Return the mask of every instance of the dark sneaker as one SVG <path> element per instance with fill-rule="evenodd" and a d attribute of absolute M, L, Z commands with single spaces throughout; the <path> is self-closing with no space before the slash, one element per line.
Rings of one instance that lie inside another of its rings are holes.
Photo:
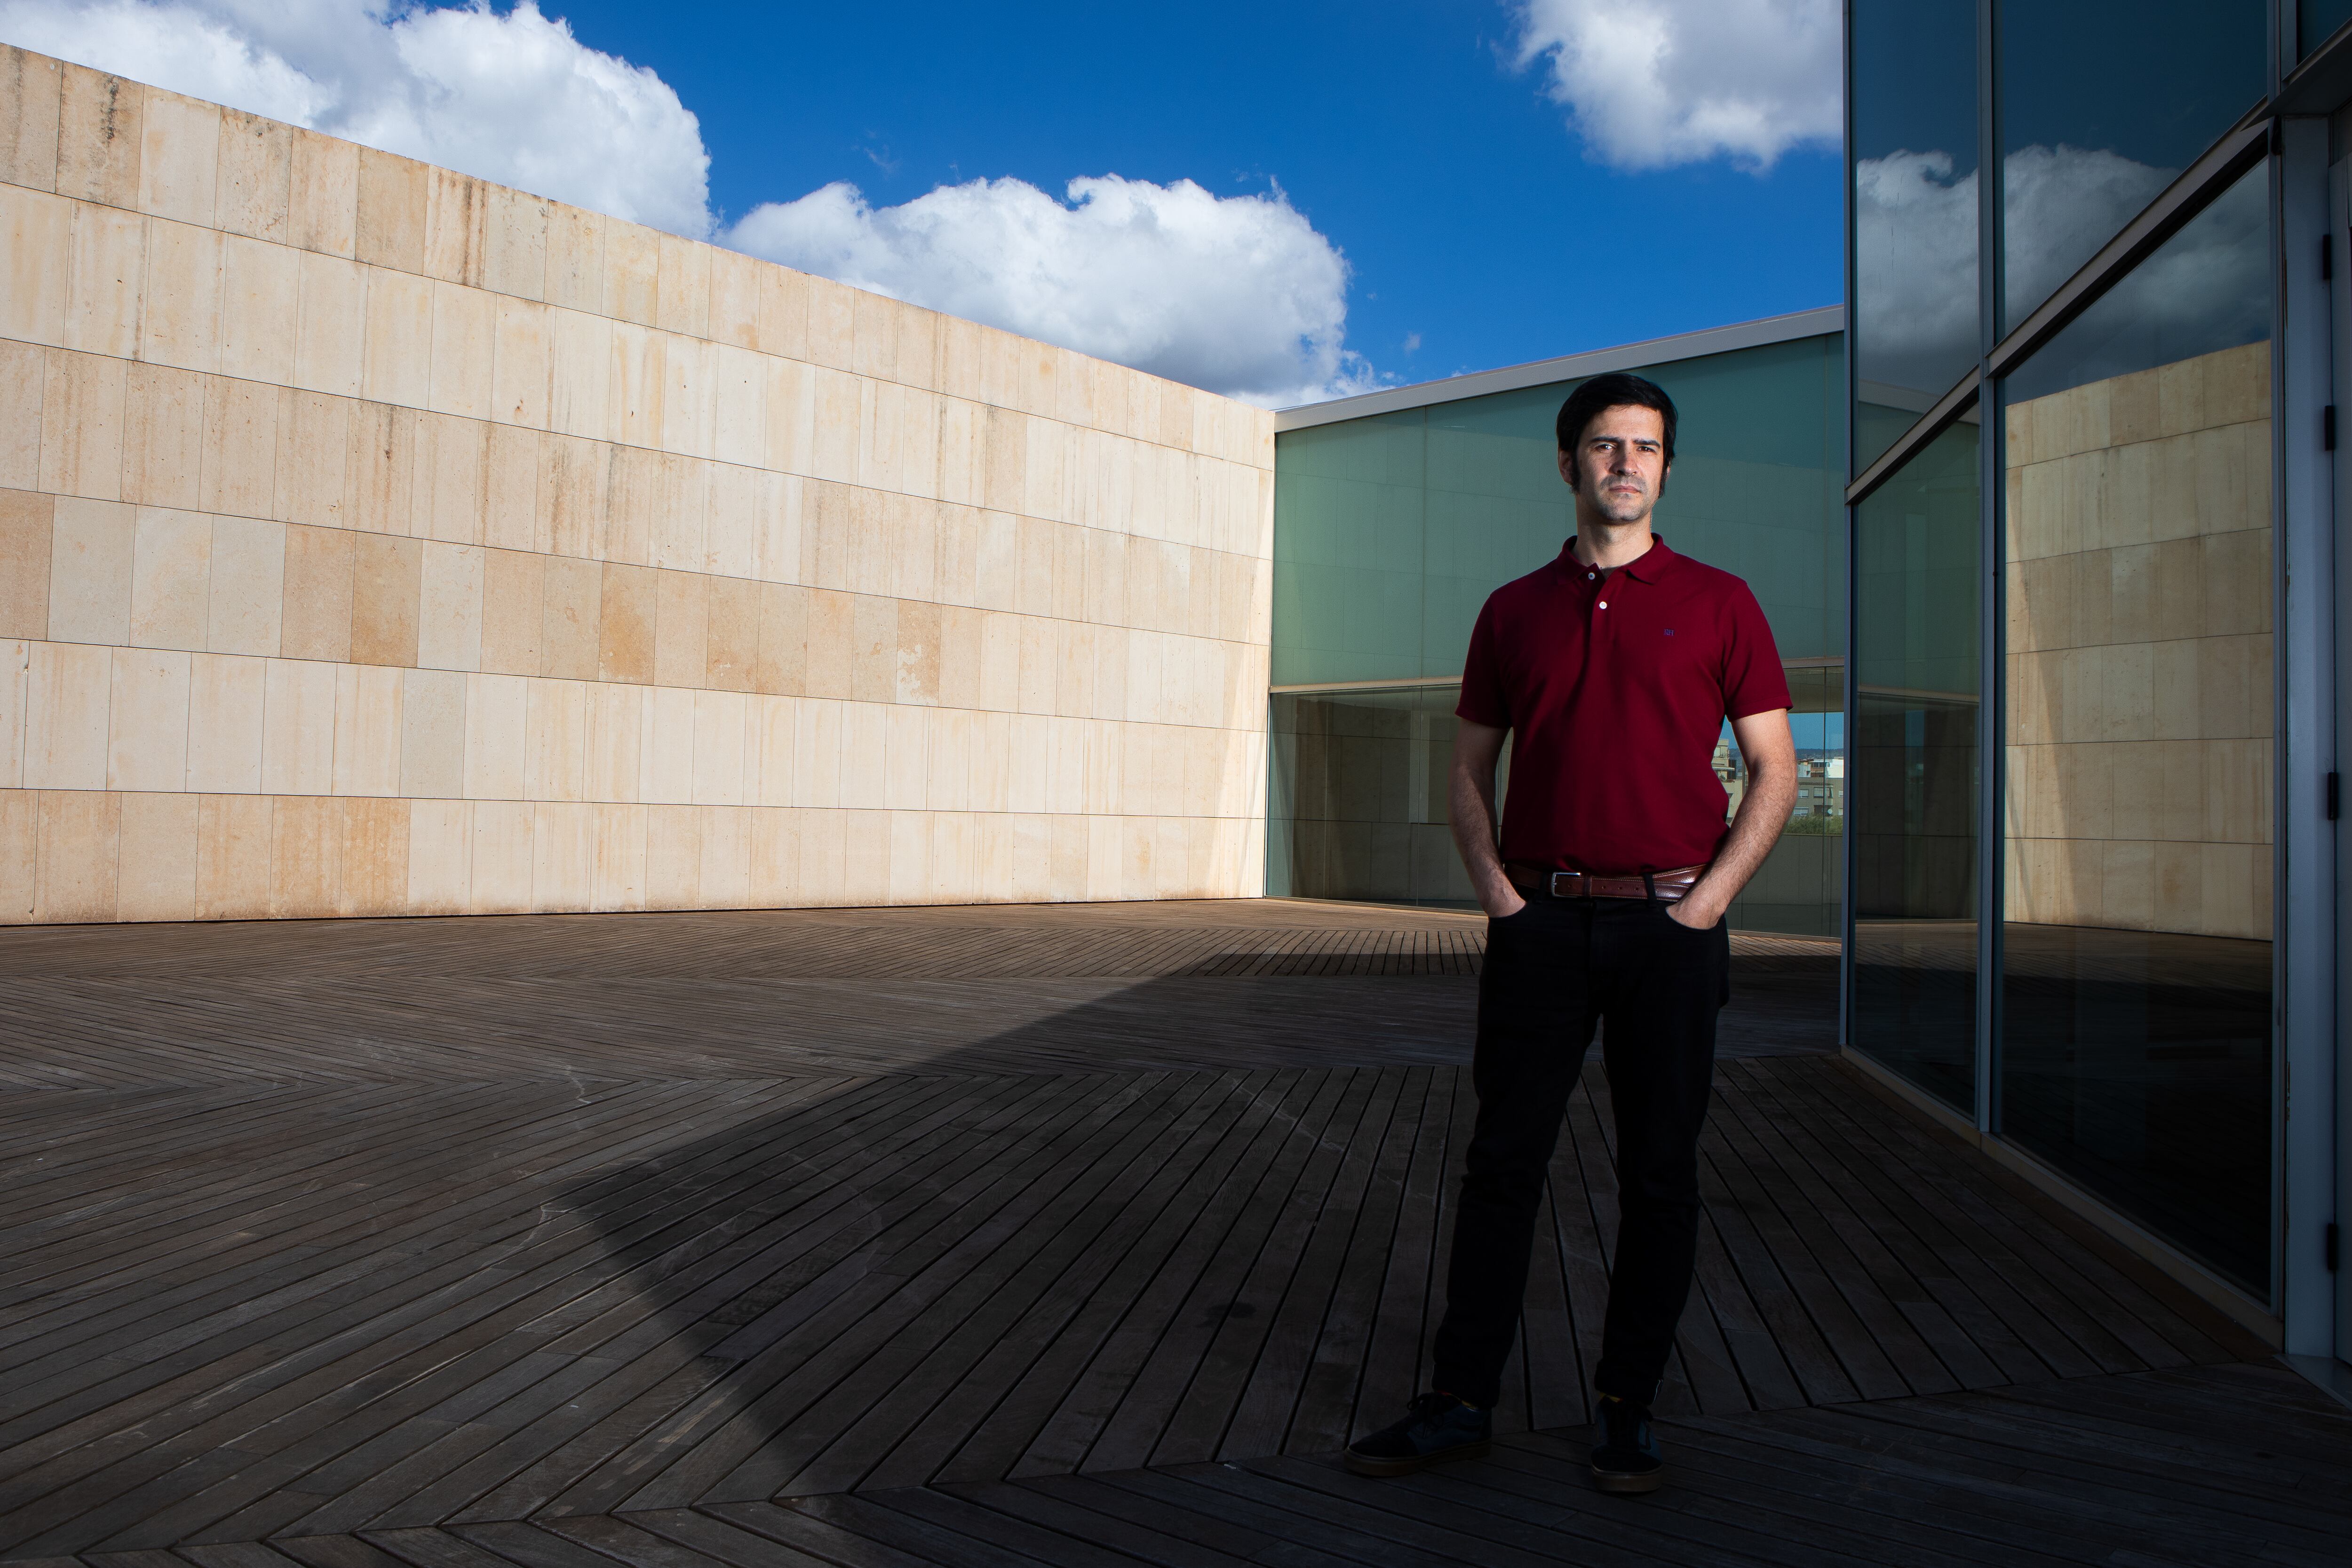
<path fill-rule="evenodd" d="M 1345 1451 L 1346 1467 L 1357 1474 L 1385 1477 L 1407 1474 L 1436 1462 L 1485 1456 L 1490 1447 L 1490 1418 L 1487 1411 L 1473 1407 L 1452 1395 L 1433 1391 L 1414 1400 L 1404 1421 L 1363 1437 Z"/>
<path fill-rule="evenodd" d="M 1604 1395 L 1597 1400 L 1594 1442 L 1591 1453 L 1591 1472 L 1600 1489 L 1614 1493 L 1641 1493 L 1657 1489 L 1664 1480 L 1663 1456 L 1646 1408 Z"/>

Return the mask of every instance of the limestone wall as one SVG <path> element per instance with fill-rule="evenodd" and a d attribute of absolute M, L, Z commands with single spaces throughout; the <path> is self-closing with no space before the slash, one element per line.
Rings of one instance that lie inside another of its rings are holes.
<path fill-rule="evenodd" d="M 49 921 L 1255 894 L 1261 886 L 1273 441 L 1270 415 L 1189 388 L 515 191 L 16 50 L 0 53 L 0 920 Z"/>
<path fill-rule="evenodd" d="M 2273 701 L 2270 375 L 2268 345 L 2254 343 L 2012 405 L 2007 415 L 2008 622 L 2007 908 L 2010 921 L 2269 939 L 2271 933 Z"/>

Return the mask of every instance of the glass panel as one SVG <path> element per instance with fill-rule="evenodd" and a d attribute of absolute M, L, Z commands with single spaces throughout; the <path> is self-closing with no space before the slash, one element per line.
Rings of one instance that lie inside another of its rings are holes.
<path fill-rule="evenodd" d="M 1856 395 L 1853 470 L 1864 469 L 1975 364 L 1979 356 L 1978 7 L 1974 0 L 1853 0 L 1851 9 L 1855 370 Z"/>
<path fill-rule="evenodd" d="M 2041 0 L 2027 4 L 2000 5 L 1998 101 L 2003 163 L 2003 331 L 2029 314 L 2178 174 L 2263 97 L 2267 85 L 2268 6 L 2261 0 Z"/>
<path fill-rule="evenodd" d="M 1277 445 L 1271 685 L 1408 678 L 1423 674 L 1418 630 L 1421 618 L 1423 512 L 1424 410 L 1414 410 L 1281 434 Z"/>
<path fill-rule="evenodd" d="M 1570 495 L 1557 475 L 1554 418 L 1574 381 L 1281 434 L 1277 437 L 1272 685 L 1285 686 L 1457 676 L 1477 610 L 1492 589 L 1553 559 L 1574 531 Z M 1843 655 L 1842 337 L 1827 334 L 1647 369 L 1682 411 L 1675 468 L 1657 512 L 1658 527 L 1676 548 L 1744 577 L 1758 595 L 1786 658 Z"/>
<path fill-rule="evenodd" d="M 1978 428 L 1964 421 L 1939 436 L 1857 507 L 1857 727 L 1853 752 L 1855 875 L 1852 1044 L 1962 1112 L 1973 1116 L 1978 909 L 1979 476 Z"/>
<path fill-rule="evenodd" d="M 2259 1298 L 2270 1293 L 2273 609 L 2267 173 L 2257 168 L 2064 331 L 2006 386 L 2007 575 L 2004 1016 L 2000 1106 L 2003 1131 Z"/>
<path fill-rule="evenodd" d="M 1446 799 L 1459 688 L 1448 686 L 1278 694 L 1273 698 L 1269 894 L 1472 908 L 1476 902 L 1451 838 Z M 1843 671 L 1815 665 L 1788 669 L 1801 773 L 1799 805 L 1780 841 L 1728 912 L 1735 929 L 1832 936 L 1839 931 L 1843 816 Z M 1745 780 L 1727 724 L 1716 762 L 1736 810 Z M 1510 754 L 1507 743 L 1499 778 L 1507 800 Z"/>
<path fill-rule="evenodd" d="M 1272 774 L 1268 894 L 1475 908 L 1475 896 L 1451 839 L 1446 797 L 1459 688 L 1441 687 L 1305 695 L 1280 694 L 1272 699 Z"/>
<path fill-rule="evenodd" d="M 1735 929 L 1824 936 L 1840 935 L 1843 894 L 1845 761 L 1843 669 L 1835 667 L 1801 667 L 1786 669 L 1792 704 L 1790 718 L 1800 773 L 1798 802 L 1777 846 L 1729 908 L 1727 918 Z M 1727 721 L 1717 752 L 1717 765 L 1736 810 L 1745 787 L 1745 774 Z"/>
<path fill-rule="evenodd" d="M 2352 0 L 2302 0 L 2297 8 L 2298 42 L 2296 55 L 2298 59 L 2311 53 L 2352 18 Z"/>

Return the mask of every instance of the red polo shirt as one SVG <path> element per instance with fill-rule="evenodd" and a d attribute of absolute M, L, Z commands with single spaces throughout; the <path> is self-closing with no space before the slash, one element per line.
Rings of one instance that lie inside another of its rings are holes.
<path fill-rule="evenodd" d="M 1724 721 L 1790 706 L 1790 695 L 1771 632 L 1759 605 L 1742 579 L 1672 552 L 1659 537 L 1643 557 L 1605 576 L 1575 558 L 1572 539 L 1556 561 L 1493 592 L 1477 619 L 1466 655 L 1458 717 L 1515 732 L 1500 848 L 1505 861 L 1611 876 L 1706 864 L 1726 834 L 1727 797 L 1711 763 Z"/>

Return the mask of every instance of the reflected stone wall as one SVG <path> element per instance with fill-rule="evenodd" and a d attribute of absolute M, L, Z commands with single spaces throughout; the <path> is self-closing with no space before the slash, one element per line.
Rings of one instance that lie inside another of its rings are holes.
<path fill-rule="evenodd" d="M 1270 895 L 1475 908 L 1475 899 L 1451 837 L 1447 796 L 1459 687 L 1444 686 L 1275 696 L 1272 707 L 1268 889 Z M 1843 885 L 1843 758 L 1823 759 L 1822 724 L 1843 700 L 1838 671 L 1810 667 L 1789 671 L 1802 752 L 1810 750 L 1806 816 L 1793 823 L 1727 913 L 1735 929 L 1819 935 L 1836 935 Z M 1717 763 L 1736 803 L 1740 786 L 1735 754 L 1727 744 Z M 1507 739 L 1498 772 L 1500 801 L 1507 802 L 1510 748 Z"/>
<path fill-rule="evenodd" d="M 2270 367 L 2268 344 L 2255 342 L 2012 405 L 2007 411 L 2007 917 L 2010 921 L 2266 939 L 2272 934 L 2272 623 Z"/>

